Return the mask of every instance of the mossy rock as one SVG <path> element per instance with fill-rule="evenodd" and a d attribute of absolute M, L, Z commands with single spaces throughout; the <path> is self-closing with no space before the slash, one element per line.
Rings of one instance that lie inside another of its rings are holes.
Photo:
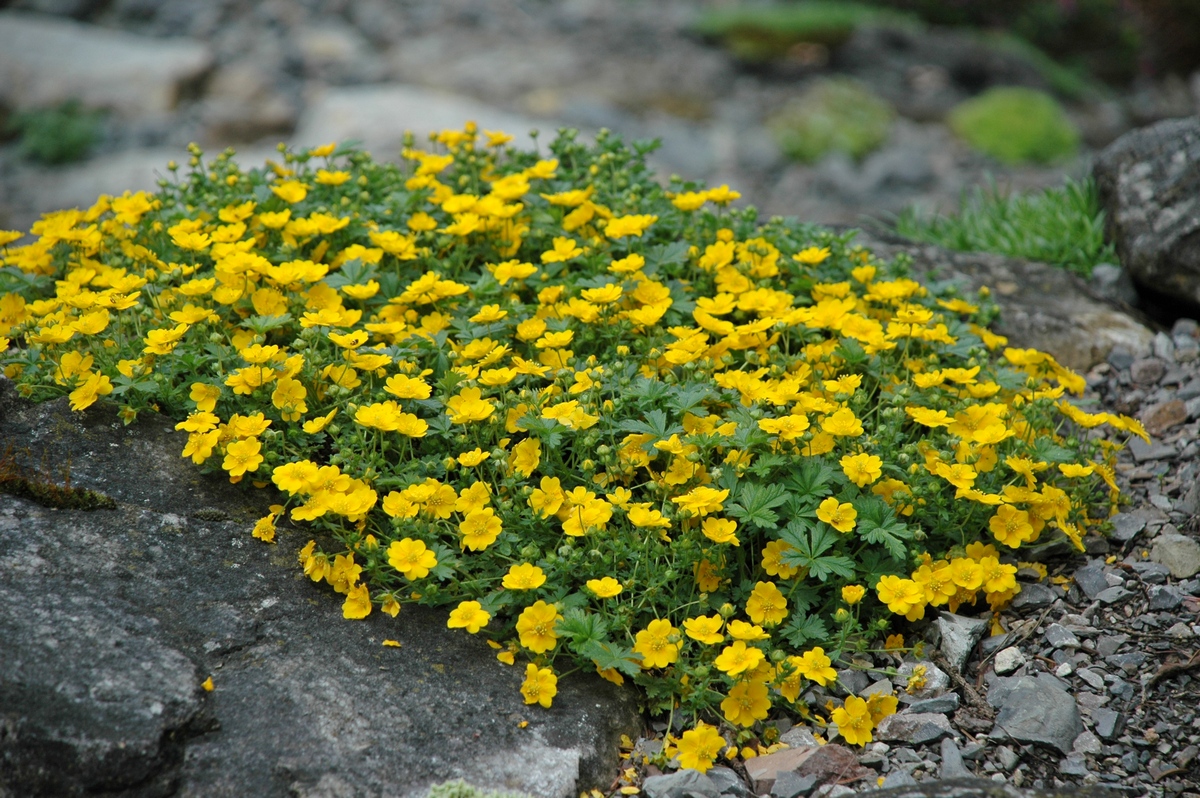
<path fill-rule="evenodd" d="M 844 43 L 858 27 L 868 24 L 917 25 L 915 18 L 909 15 L 861 3 L 809 0 L 785 5 L 742 5 L 709 11 L 700 17 L 692 27 L 700 35 L 717 40 L 736 58 L 749 64 L 764 64 L 786 56 L 799 43 L 817 44 L 832 48 Z"/>
<path fill-rule="evenodd" d="M 882 145 L 889 135 L 894 113 L 890 105 L 856 80 L 841 78 L 816 81 L 798 98 L 790 103 L 768 123 L 781 148 L 789 158 L 812 164 L 831 151 L 841 151 L 859 160 Z"/>
<path fill-rule="evenodd" d="M 992 89 L 955 107 L 947 119 L 953 131 L 974 148 L 1008 164 L 1031 163 L 1049 163 L 1067 158 L 1075 154 L 1079 143 L 1079 133 L 1058 103 L 1049 95 L 1032 89 L 1017 87 L 1002 87 Z"/>

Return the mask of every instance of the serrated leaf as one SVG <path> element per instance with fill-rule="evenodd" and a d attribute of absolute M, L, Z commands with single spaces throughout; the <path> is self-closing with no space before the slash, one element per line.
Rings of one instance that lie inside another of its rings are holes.
<path fill-rule="evenodd" d="M 854 579 L 854 562 L 844 555 L 826 554 L 841 539 L 824 524 L 813 524 L 798 518 L 787 525 L 780 537 L 793 548 L 783 554 L 781 559 L 784 564 L 795 567 L 807 568 L 809 575 L 824 583 L 831 576 L 839 576 L 846 579 Z"/>
<path fill-rule="evenodd" d="M 626 647 L 607 642 L 590 641 L 577 649 L 579 654 L 592 659 L 600 670 L 612 669 L 629 676 L 636 676 L 641 670 L 641 657 L 631 649 Z"/>
<path fill-rule="evenodd" d="M 737 501 L 728 506 L 728 513 L 746 523 L 762 529 L 772 529 L 777 525 L 779 516 L 772 510 L 787 501 L 788 496 L 785 490 L 779 486 L 771 484 L 760 484 L 747 481 L 742 483 L 737 493 Z"/>
<path fill-rule="evenodd" d="M 823 641 L 829 637 L 827 626 L 824 621 L 816 616 L 793 613 L 792 621 L 780 631 L 791 646 L 798 648 L 804 647 L 808 642 L 814 640 Z"/>

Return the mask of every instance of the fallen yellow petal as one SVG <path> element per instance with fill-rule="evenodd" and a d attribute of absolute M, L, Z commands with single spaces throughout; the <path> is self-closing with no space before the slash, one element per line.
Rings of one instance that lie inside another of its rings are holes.
<path fill-rule="evenodd" d="M 215 688 L 212 678 L 208 677 L 201 685 L 203 689 L 207 692 L 212 692 Z"/>
<path fill-rule="evenodd" d="M 394 647 L 398 648 L 402 646 L 399 641 L 390 639 L 385 639 L 382 643 L 383 646 L 388 647 Z"/>

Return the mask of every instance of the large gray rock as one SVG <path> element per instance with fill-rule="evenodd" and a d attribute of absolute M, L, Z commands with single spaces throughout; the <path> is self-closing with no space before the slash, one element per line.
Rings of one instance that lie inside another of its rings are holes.
<path fill-rule="evenodd" d="M 972 651 L 983 635 L 988 626 L 988 620 L 958 615 L 943 611 L 936 619 L 936 625 L 941 637 L 940 648 L 945 657 L 957 670 L 962 671 Z"/>
<path fill-rule="evenodd" d="M 1200 543 L 1194 538 L 1179 534 L 1161 534 L 1154 542 L 1150 557 L 1152 561 L 1162 564 L 1170 570 L 1172 576 L 1178 579 L 1189 578 L 1200 572 Z"/>
<path fill-rule="evenodd" d="M 399 154 L 405 132 L 412 132 L 419 143 L 427 142 L 426 133 L 443 129 L 461 130 L 467 120 L 475 121 L 481 130 L 502 130 L 516 137 L 513 145 L 528 148 L 533 142 L 527 135 L 532 128 L 548 128 L 553 130 L 554 126 L 503 111 L 473 99 L 436 90 L 400 84 L 379 84 L 328 89 L 309 104 L 292 139 L 301 147 L 354 140 L 381 160 L 395 160 Z"/>
<path fill-rule="evenodd" d="M 1108 236 L 1114 241 L 1122 264 L 1136 283 L 1162 294 L 1200 305 L 1200 117 L 1168 120 L 1125 134 L 1101 153 L 1093 168 L 1101 203 L 1105 211 Z"/>
<path fill-rule="evenodd" d="M 115 502 L 115 509 L 56 509 L 0 493 L 0 777 L 0 794 L 73 796 L 99 792 L 116 796 L 418 795 L 431 783 L 460 777 L 484 787 L 521 790 L 539 796 L 574 796 L 582 789 L 611 782 L 621 733 L 636 735 L 640 723 L 632 695 L 589 675 L 562 679 L 552 709 L 525 706 L 518 690 L 523 671 L 499 664 L 482 640 L 445 629 L 445 611 L 407 607 L 395 620 L 379 613 L 354 623 L 341 618 L 340 597 L 302 577 L 294 556 L 309 534 L 281 531 L 279 544 L 269 547 L 248 535 L 268 498 L 204 475 L 178 455 L 184 438 L 162 417 L 150 416 L 126 428 L 108 404 L 74 415 L 63 400 L 32 407 L 13 399 L 10 384 L 0 379 L 0 440 L 28 465 L 56 475 L 69 466 L 71 486 L 100 492 Z M 206 694 L 200 684 L 211 675 L 216 690 Z M 402 647 L 382 647 L 383 639 L 396 639 Z"/>
<path fill-rule="evenodd" d="M 959 253 L 931 244 L 918 244 L 891 234 L 875 232 L 861 235 L 854 239 L 885 260 L 904 253 L 913 258 L 915 276 L 925 282 L 946 281 L 957 284 L 968 296 L 986 285 L 1002 311 L 994 330 L 1008 338 L 1010 347 L 1034 348 L 1051 353 L 1064 366 L 1082 372 L 1103 361 L 1114 347 L 1119 346 L 1129 351 L 1149 351 L 1155 335 L 1143 323 L 1126 312 L 1093 296 L 1083 281 L 1058 266 L 985 253 Z"/>
<path fill-rule="evenodd" d="M 1065 755 L 1071 753 L 1074 741 L 1084 729 L 1076 701 L 1068 694 L 1059 680 L 1047 674 L 1039 674 L 1035 677 L 1028 676 L 1000 678 L 991 686 L 987 698 L 988 702 L 999 710 L 992 733 L 993 738 L 1007 738 L 1022 742 L 1040 744 L 1055 747 Z"/>
<path fill-rule="evenodd" d="M 92 107 L 108 108 L 130 116 L 161 115 L 174 109 L 182 94 L 203 77 L 212 64 L 212 55 L 204 44 L 188 39 L 154 39 L 70 21 L 10 11 L 0 11 L 0 103 L 20 109 L 53 105 L 75 98 Z"/>
<path fill-rule="evenodd" d="M 1121 798 L 1127 794 L 1122 788 L 1093 785 L 1075 786 L 1067 785 L 1049 790 L 1021 790 L 1007 783 L 977 778 L 957 778 L 946 780 L 922 782 L 896 788 L 865 791 L 858 794 L 865 798 L 938 798 Z"/>

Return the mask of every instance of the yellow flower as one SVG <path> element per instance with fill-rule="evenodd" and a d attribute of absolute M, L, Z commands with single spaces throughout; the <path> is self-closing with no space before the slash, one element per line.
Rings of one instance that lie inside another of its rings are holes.
<path fill-rule="evenodd" d="M 514 446 L 511 451 L 509 459 L 509 465 L 512 470 L 521 475 L 526 477 L 530 476 L 537 467 L 540 461 L 541 449 L 541 442 L 535 438 L 527 438 Z"/>
<path fill-rule="evenodd" d="M 851 410 L 847 408 L 842 408 L 822 419 L 821 424 L 822 430 L 834 436 L 855 437 L 863 434 L 863 426 Z"/>
<path fill-rule="evenodd" d="M 458 394 L 447 401 L 448 414 L 452 423 L 457 424 L 464 424 L 486 420 L 495 412 L 495 405 L 491 400 L 481 398 L 481 388 L 469 387 L 461 390 Z"/>
<path fill-rule="evenodd" d="M 1023 543 L 1032 539 L 1034 531 L 1028 511 L 1020 510 L 1010 505 L 1001 505 L 989 521 L 989 529 L 998 541 L 1011 548 L 1017 548 Z"/>
<path fill-rule="evenodd" d="M 679 506 L 681 510 L 696 516 L 705 516 L 714 512 L 718 512 L 722 509 L 724 500 L 729 497 L 729 489 L 718 490 L 704 486 L 697 486 L 684 495 L 671 498 L 672 502 Z"/>
<path fill-rule="evenodd" d="M 849 605 L 854 605 L 859 603 L 865 596 L 866 590 L 862 585 L 847 585 L 842 588 L 841 593 L 843 600 Z"/>
<path fill-rule="evenodd" d="M 482 609 L 481 604 L 477 601 L 470 600 L 461 602 L 450 614 L 447 623 L 447 628 L 462 628 L 471 634 L 475 634 L 490 621 L 491 615 Z"/>
<path fill-rule="evenodd" d="M 546 264 L 567 261 L 584 254 L 586 250 L 578 246 L 577 242 L 570 238 L 556 236 L 553 240 L 553 248 L 541 254 L 541 263 Z"/>
<path fill-rule="evenodd" d="M 710 517 L 704 519 L 701 528 L 702 533 L 711 541 L 718 543 L 740 546 L 739 540 L 736 535 L 737 523 L 730 519 Z"/>
<path fill-rule="evenodd" d="M 711 616 L 701 616 L 685 620 L 682 625 L 688 637 L 706 645 L 713 645 L 723 642 L 725 638 L 720 632 L 724 622 L 719 613 Z"/>
<path fill-rule="evenodd" d="M 368 588 L 365 583 L 360 583 L 349 589 L 343 604 L 343 618 L 348 619 L 362 619 L 367 617 L 373 609 Z"/>
<path fill-rule="evenodd" d="M 795 658 L 794 664 L 800 675 L 824 687 L 837 679 L 837 673 L 832 667 L 831 661 L 822 647 L 816 647 Z"/>
<path fill-rule="evenodd" d="M 623 586 L 615 579 L 607 576 L 602 578 L 588 580 L 585 584 L 588 590 L 600 598 L 610 598 L 615 596 L 622 592 Z"/>
<path fill-rule="evenodd" d="M 247 473 L 251 473 L 257 470 L 263 461 L 260 442 L 255 438 L 249 438 L 230 443 L 226 449 L 226 455 L 222 464 L 223 469 L 229 472 L 231 478 L 240 477 Z"/>
<path fill-rule="evenodd" d="M 525 680 L 520 689 L 526 704 L 539 704 L 546 709 L 552 705 L 552 700 L 557 693 L 557 679 L 553 672 L 547 668 L 540 669 L 532 663 L 528 663 Z"/>
<path fill-rule="evenodd" d="M 874 482 L 882 476 L 882 461 L 878 456 L 861 453 L 853 455 L 845 455 L 839 461 L 844 473 L 849 480 L 859 487 L 863 487 Z"/>
<path fill-rule="evenodd" d="M 828 524 L 839 531 L 844 533 L 852 530 L 856 524 L 857 512 L 850 503 L 841 503 L 834 497 L 829 497 L 822 501 L 817 510 L 818 519 Z"/>
<path fill-rule="evenodd" d="M 737 640 L 730 645 L 725 647 L 722 652 L 714 661 L 714 665 L 724 673 L 730 676 L 735 676 L 755 669 L 764 661 L 765 655 L 759 648 L 749 647 L 742 640 Z"/>
<path fill-rule="evenodd" d="M 829 248 L 822 247 L 811 246 L 791 256 L 796 262 L 805 265 L 817 265 L 829 258 L 831 253 Z"/>
<path fill-rule="evenodd" d="M 276 185 L 271 186 L 271 190 L 277 197 L 290 204 L 294 204 L 303 200 L 307 195 L 307 186 L 300 182 L 296 181 L 284 181 Z"/>
<path fill-rule="evenodd" d="M 737 725 L 748 727 L 754 725 L 755 721 L 765 720 L 770 710 L 770 703 L 767 685 L 757 682 L 741 682 L 733 687 L 720 705 L 726 719 Z"/>
<path fill-rule="evenodd" d="M 838 726 L 838 731 L 848 744 L 855 745 L 864 745 L 871 741 L 874 725 L 866 700 L 856 696 L 848 696 L 845 700 L 843 706 L 834 710 L 831 717 L 832 721 Z"/>
<path fill-rule="evenodd" d="M 546 577 L 542 569 L 529 563 L 523 563 L 512 566 L 503 578 L 502 583 L 504 588 L 512 590 L 529 590 L 538 588 L 546 582 Z"/>
<path fill-rule="evenodd" d="M 611 219 L 604 228 L 605 236 L 610 239 L 616 239 L 631 236 L 641 237 L 646 229 L 658 220 L 658 216 L 650 215 L 627 215 Z"/>
<path fill-rule="evenodd" d="M 406 537 L 389 545 L 387 552 L 387 558 L 390 565 L 411 581 L 424 578 L 438 563 L 434 552 L 428 550 L 424 542 Z"/>
<path fill-rule="evenodd" d="M 770 635 L 763 630 L 760 626 L 738 619 L 730 620 L 727 626 L 727 630 L 734 639 L 750 642 L 769 639 Z"/>
<path fill-rule="evenodd" d="M 680 647 L 678 641 L 678 631 L 668 620 L 657 619 L 650 622 L 647 627 L 636 634 L 633 650 L 642 656 L 641 668 L 645 669 L 666 667 L 678 660 Z"/>
<path fill-rule="evenodd" d="M 710 769 L 727 743 L 715 727 L 700 721 L 695 728 L 683 733 L 677 747 L 680 767 L 693 769 L 703 773 Z"/>
<path fill-rule="evenodd" d="M 554 648 L 559 637 L 555 628 L 558 621 L 562 619 L 555 606 L 539 600 L 521 612 L 516 625 L 521 645 L 538 655 Z"/>
<path fill-rule="evenodd" d="M 490 507 L 471 511 L 458 526 L 462 536 L 461 545 L 464 550 L 469 548 L 473 551 L 482 551 L 495 542 L 502 529 L 502 523 L 500 518 L 496 516 L 494 510 Z"/>
<path fill-rule="evenodd" d="M 756 623 L 760 623 L 767 626 L 772 626 L 779 623 L 787 617 L 787 600 L 774 583 L 761 581 L 756 583 L 754 588 L 746 603 L 746 613 Z"/>

